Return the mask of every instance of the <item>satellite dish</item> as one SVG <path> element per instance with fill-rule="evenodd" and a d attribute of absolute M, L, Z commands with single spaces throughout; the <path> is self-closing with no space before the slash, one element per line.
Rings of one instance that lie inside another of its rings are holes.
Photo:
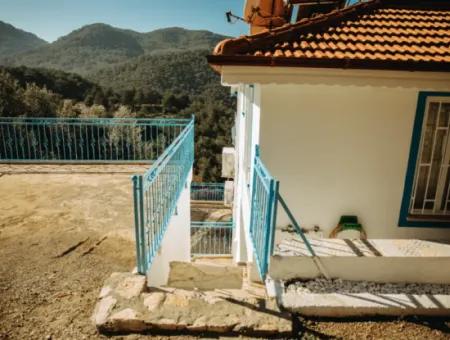
<path fill-rule="evenodd" d="M 256 14 L 257 9 L 259 8 L 260 0 L 246 0 L 244 5 L 244 9 L 243 14 L 244 12 L 244 18 L 247 22 L 251 23 L 253 19 Z"/>
<path fill-rule="evenodd" d="M 286 8 L 284 0 L 246 0 L 244 7 L 244 20 L 249 23 L 250 23 L 252 27 L 255 26 L 263 28 L 269 28 L 281 26 L 286 23 Z"/>

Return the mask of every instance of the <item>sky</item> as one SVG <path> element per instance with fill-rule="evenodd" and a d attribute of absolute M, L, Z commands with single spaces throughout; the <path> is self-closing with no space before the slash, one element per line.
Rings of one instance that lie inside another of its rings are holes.
<path fill-rule="evenodd" d="M 225 12 L 230 10 L 235 14 L 242 16 L 244 0 L 0 0 L 0 20 L 11 24 L 16 27 L 35 34 L 41 38 L 50 42 L 84 25 L 101 22 L 117 27 L 130 29 L 140 32 L 146 32 L 160 28 L 177 26 L 192 29 L 203 29 L 226 35 L 237 36 L 247 33 L 248 29 L 246 24 L 239 22 L 232 24 L 227 23 L 225 19 Z"/>

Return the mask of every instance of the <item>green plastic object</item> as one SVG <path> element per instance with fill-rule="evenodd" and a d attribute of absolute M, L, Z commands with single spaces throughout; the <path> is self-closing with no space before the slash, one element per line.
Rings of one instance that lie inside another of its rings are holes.
<path fill-rule="evenodd" d="M 360 231 L 362 230 L 362 226 L 358 221 L 358 217 L 354 215 L 344 215 L 342 216 L 341 216 L 339 221 L 339 225 L 341 228 L 341 230 L 355 230 Z"/>

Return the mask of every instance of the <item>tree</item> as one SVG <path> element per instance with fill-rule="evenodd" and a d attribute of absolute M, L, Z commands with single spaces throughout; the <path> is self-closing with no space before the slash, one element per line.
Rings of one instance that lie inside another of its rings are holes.
<path fill-rule="evenodd" d="M 121 104 L 131 106 L 134 104 L 134 101 L 136 93 L 135 87 L 131 89 L 125 90 L 122 94 L 121 100 Z"/>
<path fill-rule="evenodd" d="M 158 91 L 151 89 L 144 92 L 145 99 L 145 103 L 143 104 L 160 104 L 162 99 L 162 96 Z"/>
<path fill-rule="evenodd" d="M 76 109 L 73 101 L 69 99 L 65 99 L 67 100 L 63 100 L 62 104 L 59 110 L 58 111 L 58 116 L 64 118 L 73 118 L 78 116 L 79 115 L 79 111 L 77 110 Z"/>
<path fill-rule="evenodd" d="M 24 106 L 22 100 L 22 94 L 23 90 L 19 86 L 17 81 L 8 73 L 6 71 L 0 70 L 0 117 L 14 117 L 23 114 Z"/>
<path fill-rule="evenodd" d="M 23 102 L 25 106 L 25 115 L 32 117 L 55 117 L 61 102 L 61 98 L 45 88 L 41 88 L 36 85 L 32 83 L 33 84 L 27 84 L 25 91 L 23 93 Z"/>

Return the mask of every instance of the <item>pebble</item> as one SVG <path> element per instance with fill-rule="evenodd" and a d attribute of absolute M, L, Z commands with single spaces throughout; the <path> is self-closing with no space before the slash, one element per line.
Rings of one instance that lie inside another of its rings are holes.
<path fill-rule="evenodd" d="M 291 282 L 286 288 L 289 292 L 293 290 L 299 293 L 362 293 L 385 294 L 437 294 L 450 295 L 450 285 L 442 284 L 429 284 L 407 283 L 385 283 L 362 281 L 353 281 L 338 279 L 334 279 L 328 280 L 324 278 L 318 278 L 312 280 Z"/>

